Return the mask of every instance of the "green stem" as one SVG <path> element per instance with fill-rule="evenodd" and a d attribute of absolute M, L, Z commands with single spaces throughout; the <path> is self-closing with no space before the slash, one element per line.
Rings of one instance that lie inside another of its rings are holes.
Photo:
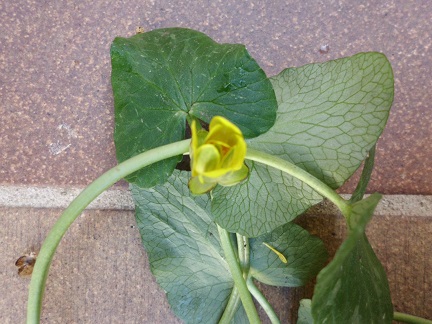
<path fill-rule="evenodd" d="M 255 285 L 252 278 L 249 274 L 250 264 L 250 249 L 249 238 L 246 237 L 237 233 L 236 235 L 237 241 L 239 259 L 239 263 L 243 271 L 243 277 L 245 278 L 247 287 L 252 296 L 257 300 L 264 310 L 273 324 L 281 324 L 276 314 L 266 298 L 262 294 L 259 290 Z"/>
<path fill-rule="evenodd" d="M 271 305 L 261 292 L 255 285 L 253 281 L 252 277 L 249 277 L 246 282 L 249 290 L 253 296 L 258 302 L 266 313 L 270 320 L 272 324 L 280 324 L 280 321 Z"/>
<path fill-rule="evenodd" d="M 340 196 L 332 189 L 324 183 L 299 167 L 287 161 L 267 153 L 248 148 L 246 158 L 247 159 L 273 167 L 289 174 L 307 184 L 320 194 L 331 201 L 341 210 L 342 214 L 346 217 L 349 215 L 350 207 L 349 203 Z"/>
<path fill-rule="evenodd" d="M 126 176 L 144 167 L 156 162 L 178 155 L 188 152 L 189 148 L 190 140 L 188 139 L 163 146 L 150 150 L 133 157 L 109 170 L 93 182 L 70 204 L 57 221 L 46 238 L 39 253 L 33 272 L 30 285 L 27 312 L 27 323 L 39 323 L 42 303 L 42 299 L 49 268 L 53 256 L 60 241 L 72 223 L 91 202 L 104 191 L 110 187 L 115 183 Z"/>
<path fill-rule="evenodd" d="M 236 286 L 234 286 L 232 291 L 228 302 L 225 308 L 224 312 L 219 321 L 219 324 L 228 324 L 233 322 L 233 319 L 240 305 L 240 295 L 238 290 Z"/>
<path fill-rule="evenodd" d="M 415 316 L 403 313 L 398 312 L 394 312 L 393 320 L 402 322 L 406 323 L 415 324 L 432 324 L 432 321 L 427 319 L 422 318 Z"/>
<path fill-rule="evenodd" d="M 239 265 L 240 265 L 243 274 L 243 278 L 246 280 L 250 266 L 249 263 L 250 248 L 249 247 L 249 239 L 246 237 L 236 233 L 238 252 Z M 224 323 L 231 323 L 240 303 L 240 295 L 236 286 L 234 287 L 227 305 L 223 314 L 220 320 L 219 324 Z"/>
<path fill-rule="evenodd" d="M 237 242 L 239 259 L 241 268 L 242 268 L 243 276 L 246 280 L 249 271 L 250 265 L 250 252 L 249 239 L 246 237 L 237 233 L 236 234 Z"/>
<path fill-rule="evenodd" d="M 225 255 L 225 257 L 235 284 L 239 292 L 242 303 L 250 323 L 261 323 L 251 295 L 247 287 L 245 279 L 243 277 L 243 273 L 238 262 L 238 260 L 231 241 L 230 234 L 226 230 L 222 228 L 218 225 L 218 230 L 221 241 L 221 245 Z"/>

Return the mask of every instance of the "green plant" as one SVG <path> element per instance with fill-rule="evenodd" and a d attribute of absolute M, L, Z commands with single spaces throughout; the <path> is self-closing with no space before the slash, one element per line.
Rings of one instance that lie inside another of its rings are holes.
<path fill-rule="evenodd" d="M 251 296 L 260 303 L 273 323 L 279 322 L 272 308 L 254 284 L 254 279 L 270 285 L 292 287 L 300 286 L 318 274 L 313 300 L 301 301 L 298 323 L 391 323 L 392 318 L 414 323 L 432 323 L 426 320 L 393 312 L 386 275 L 367 239 L 364 230 L 382 196 L 375 194 L 363 199 L 373 166 L 375 145 L 385 126 L 393 99 L 393 74 L 388 60 L 381 53 L 362 53 L 343 59 L 285 70 L 269 79 L 242 45 L 218 44 L 202 33 L 188 29 L 168 28 L 135 35 L 130 38 L 115 38 L 111 49 L 113 86 L 115 103 L 115 141 L 119 165 L 104 174 L 83 191 L 65 211 L 46 239 L 36 263 L 29 294 L 28 323 L 39 322 L 42 296 L 51 259 L 62 236 L 73 221 L 92 200 L 118 180 L 125 178 L 129 181 L 136 206 L 136 218 L 153 273 L 163 289 L 175 314 L 187 323 L 217 322 L 226 323 L 260 322 Z M 331 262 L 324 267 L 328 256 L 322 242 L 291 221 L 325 198 L 334 203 L 345 217 L 349 234 Z M 335 192 L 364 162 L 361 179 L 350 200 L 345 200 Z M 191 152 L 192 172 L 176 169 L 176 165 Z M 220 116 L 207 134 L 206 127 L 215 116 Z M 193 143 L 185 139 L 191 124 Z M 191 194 L 188 183 L 195 193 L 209 192 L 199 195 Z M 245 154 L 243 137 L 247 146 Z"/>

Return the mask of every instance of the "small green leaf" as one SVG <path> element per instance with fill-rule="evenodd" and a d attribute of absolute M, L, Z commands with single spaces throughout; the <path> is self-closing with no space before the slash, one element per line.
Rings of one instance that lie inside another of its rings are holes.
<path fill-rule="evenodd" d="M 249 54 L 243 45 L 235 44 L 219 44 L 200 32 L 182 28 L 169 28 L 155 30 L 126 38 L 116 38 L 111 46 L 112 69 L 112 84 L 114 93 L 115 115 L 115 139 L 117 159 L 121 162 L 141 152 L 166 144 L 183 139 L 185 135 L 186 120 L 195 117 L 209 123 L 213 116 L 218 115 L 225 117 L 238 126 L 247 138 L 257 136 L 266 131 L 273 125 L 276 116 L 277 104 L 272 84 L 253 58 Z M 145 168 L 130 176 L 127 180 L 142 187 L 149 187 L 165 181 L 181 157 L 166 160 Z"/>
<path fill-rule="evenodd" d="M 230 187 L 217 186 L 212 192 L 212 212 L 217 223 L 224 228 L 231 232 L 236 232 L 248 237 L 255 237 L 271 231 L 280 226 L 292 220 L 311 206 L 321 201 L 322 197 L 318 194 L 309 186 L 297 179 L 276 169 L 261 164 L 248 161 L 247 164 L 250 170 L 250 174 L 247 180 L 237 185 Z"/>
<path fill-rule="evenodd" d="M 148 255 L 152 272 L 155 276 L 158 283 L 166 292 L 168 300 L 174 312 L 179 318 L 188 323 L 216 323 L 222 315 L 234 285 L 228 266 L 224 260 L 217 229 L 210 216 L 210 200 L 207 195 L 191 196 L 187 185 L 190 173 L 175 170 L 168 182 L 150 189 L 143 189 L 132 184 L 132 191 L 136 207 L 136 217 L 143 243 Z M 241 306 L 235 314 L 236 323 L 247 322 L 247 318 Z"/>
<path fill-rule="evenodd" d="M 317 274 L 323 267 L 328 256 L 323 242 L 317 237 L 311 235 L 305 230 L 299 226 L 293 223 L 288 223 L 273 231 L 250 241 L 251 250 L 250 265 L 250 273 L 256 279 L 266 284 L 276 286 L 295 287 L 303 285 Z M 288 261 L 286 264 L 281 261 L 277 254 L 262 244 L 264 243 L 268 244 L 282 254 Z"/>
<path fill-rule="evenodd" d="M 318 275 L 312 303 L 312 314 L 317 323 L 378 323 L 392 323 L 393 310 L 387 278 L 384 270 L 368 241 L 364 232 L 366 225 L 372 216 L 375 208 L 381 198 L 379 194 L 375 194 L 352 205 L 352 211 L 348 219 L 350 232 L 348 237 L 338 250 L 332 262 L 323 269 Z"/>
<path fill-rule="evenodd" d="M 323 63 L 311 64 L 302 67 L 286 69 L 272 79 L 279 106 L 275 125 L 266 133 L 247 142 L 251 147 L 273 154 L 294 163 L 323 181 L 333 188 L 338 188 L 355 172 L 384 129 L 393 99 L 394 87 L 391 65 L 383 54 L 370 52 Z"/>
<path fill-rule="evenodd" d="M 311 310 L 311 300 L 309 299 L 302 299 L 300 302 L 300 306 L 298 312 L 298 317 L 297 324 L 314 324 L 314 323 Z"/>

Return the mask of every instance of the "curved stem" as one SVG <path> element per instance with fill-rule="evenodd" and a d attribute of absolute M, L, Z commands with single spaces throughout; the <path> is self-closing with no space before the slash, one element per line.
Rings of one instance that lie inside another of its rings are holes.
<path fill-rule="evenodd" d="M 33 272 L 30 285 L 27 312 L 27 323 L 39 323 L 42 303 L 43 294 L 50 264 L 53 256 L 60 241 L 72 223 L 91 202 L 104 191 L 110 187 L 115 183 L 126 176 L 142 168 L 158 161 L 188 152 L 189 148 L 190 140 L 188 139 L 163 146 L 147 151 L 131 158 L 109 170 L 93 182 L 78 196 L 72 202 L 59 218 L 47 236 L 40 250 Z"/>
<path fill-rule="evenodd" d="M 250 323 L 261 323 L 251 295 L 246 285 L 246 281 L 243 277 L 243 273 L 238 262 L 231 240 L 230 235 L 226 230 L 217 225 L 218 230 L 221 241 L 221 245 L 225 255 L 225 257 L 235 284 L 239 292 L 242 303 Z"/>
<path fill-rule="evenodd" d="M 247 281 L 246 282 L 249 290 L 253 296 L 258 302 L 266 313 L 270 320 L 272 324 L 280 324 L 280 321 L 271 305 L 270 305 L 268 301 L 261 292 L 255 285 L 253 281 L 252 277 L 248 277 Z"/>
<path fill-rule="evenodd" d="M 261 163 L 273 167 L 289 174 L 309 185 L 311 187 L 321 195 L 333 202 L 341 211 L 346 218 L 349 213 L 350 209 L 349 203 L 340 196 L 332 189 L 324 183 L 299 167 L 287 161 L 269 154 L 251 148 L 247 148 L 246 159 Z"/>
<path fill-rule="evenodd" d="M 422 318 L 415 316 L 403 313 L 398 312 L 394 312 L 393 320 L 402 322 L 406 323 L 415 324 L 432 324 L 432 321 L 427 319 Z"/>

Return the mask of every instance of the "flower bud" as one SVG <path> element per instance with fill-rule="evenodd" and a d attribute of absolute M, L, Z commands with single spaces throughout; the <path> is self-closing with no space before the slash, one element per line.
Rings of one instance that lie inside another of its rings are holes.
<path fill-rule="evenodd" d="M 208 132 L 202 129 L 198 130 L 195 119 L 192 123 L 191 128 L 192 136 L 190 153 L 192 177 L 189 182 L 189 187 L 192 193 L 197 194 L 201 194 L 209 191 L 219 184 L 225 186 L 237 184 L 246 178 L 248 174 L 248 169 L 244 162 L 246 151 L 246 143 L 242 134 L 239 128 L 225 118 L 219 116 L 215 116 L 210 123 Z"/>

